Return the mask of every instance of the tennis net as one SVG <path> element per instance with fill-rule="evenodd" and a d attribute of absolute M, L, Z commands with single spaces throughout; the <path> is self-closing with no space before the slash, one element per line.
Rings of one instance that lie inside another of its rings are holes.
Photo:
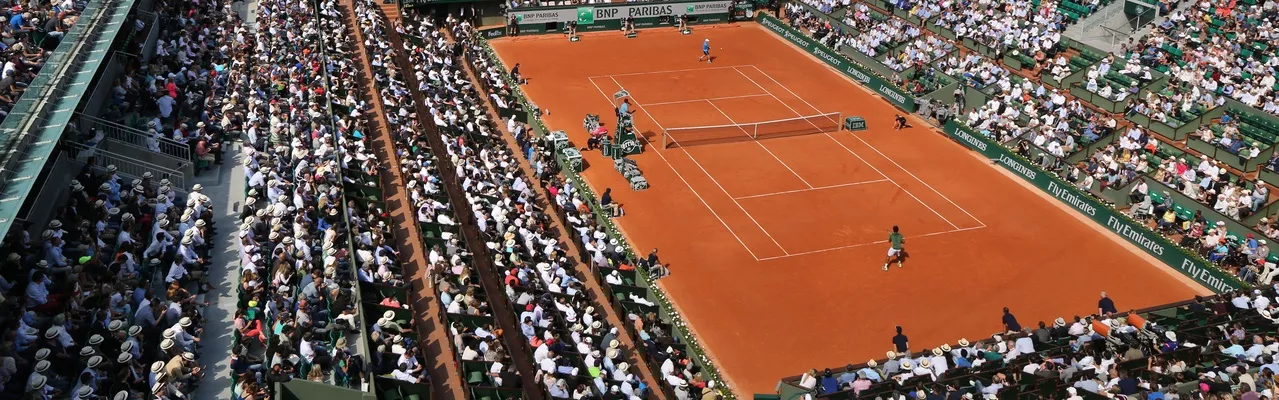
<path fill-rule="evenodd" d="M 671 128 L 663 130 L 663 148 L 684 147 L 701 144 L 721 143 L 815 134 L 838 131 L 842 125 L 841 113 L 836 112 L 817 115 L 751 123 Z"/>

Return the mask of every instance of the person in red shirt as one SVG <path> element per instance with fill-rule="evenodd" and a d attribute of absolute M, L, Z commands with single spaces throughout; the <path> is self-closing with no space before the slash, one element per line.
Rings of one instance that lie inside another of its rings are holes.
<path fill-rule="evenodd" d="M 175 76 L 171 75 L 166 81 L 165 85 L 165 89 L 171 97 L 178 100 L 178 90 L 175 81 Z"/>

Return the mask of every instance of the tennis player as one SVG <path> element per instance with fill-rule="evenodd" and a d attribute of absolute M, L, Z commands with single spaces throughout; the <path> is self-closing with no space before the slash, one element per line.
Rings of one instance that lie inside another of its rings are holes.
<path fill-rule="evenodd" d="M 899 268 L 901 268 L 906 256 L 904 248 L 904 238 L 902 234 L 900 234 L 898 226 L 892 226 L 892 232 L 889 236 L 890 248 L 887 253 L 886 261 L 883 267 L 884 271 L 888 271 L 890 263 L 897 262 Z"/>
<path fill-rule="evenodd" d="M 699 62 L 705 59 L 709 63 L 713 63 L 712 59 L 710 55 L 710 49 L 709 38 L 706 38 L 703 43 L 702 48 L 703 56 L 699 57 Z"/>

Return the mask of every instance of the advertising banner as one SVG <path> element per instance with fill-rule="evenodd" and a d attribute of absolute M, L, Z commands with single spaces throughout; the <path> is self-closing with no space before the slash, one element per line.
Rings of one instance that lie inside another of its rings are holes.
<path fill-rule="evenodd" d="M 625 3 L 617 5 L 603 5 L 559 8 L 517 9 L 510 11 L 520 25 L 532 24 L 575 21 L 580 25 L 589 25 L 608 20 L 618 20 L 629 17 L 637 18 L 648 18 L 668 16 L 691 15 L 728 14 L 732 11 L 732 1 L 706 1 L 702 2 L 641 3 Z"/>
<path fill-rule="evenodd" d="M 867 67 L 850 60 L 837 52 L 816 41 L 808 36 L 791 28 L 781 21 L 765 14 L 761 13 L 757 20 L 760 24 L 823 61 L 854 80 L 885 98 L 898 107 L 908 112 L 914 112 L 916 105 L 912 95 L 871 72 Z"/>
<path fill-rule="evenodd" d="M 1135 245 L 1154 257 L 1205 287 L 1217 293 L 1243 288 L 1245 284 L 1230 274 L 1219 269 L 1199 257 L 1188 252 L 1146 226 L 1130 219 L 1127 215 L 1113 209 L 1050 173 L 1019 157 L 994 141 L 954 121 L 949 121 L 943 129 L 950 138 L 974 150 L 1062 202 Z"/>

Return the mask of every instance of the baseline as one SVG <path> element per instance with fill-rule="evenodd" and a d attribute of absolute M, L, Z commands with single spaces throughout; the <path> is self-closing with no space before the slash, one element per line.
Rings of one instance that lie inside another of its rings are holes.
<path fill-rule="evenodd" d="M 829 248 L 788 254 L 761 258 L 757 258 L 757 261 L 767 261 L 828 252 L 846 249 L 862 247 L 880 244 L 887 244 L 888 240 L 878 240 L 878 241 L 833 247 Z M 908 239 L 912 239 L 936 236 L 975 230 L 985 228 L 985 226 L 975 226 L 977 227 L 958 228 L 950 230 L 910 236 Z"/>

